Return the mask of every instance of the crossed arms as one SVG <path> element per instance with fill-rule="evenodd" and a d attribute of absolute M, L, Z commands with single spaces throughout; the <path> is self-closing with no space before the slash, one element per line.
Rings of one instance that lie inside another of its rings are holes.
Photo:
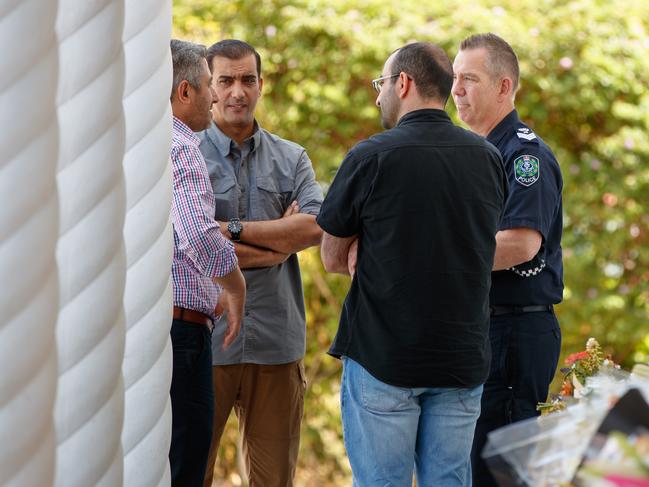
<path fill-rule="evenodd" d="M 542 241 L 542 236 L 538 231 L 527 228 L 516 228 L 497 232 L 496 237 L 497 244 L 493 266 L 493 270 L 502 270 L 531 260 L 539 251 Z M 321 247 L 321 258 L 326 271 L 332 273 L 348 274 L 354 276 L 357 261 L 358 241 L 357 235 L 345 238 L 339 238 L 323 232 Z"/>
<path fill-rule="evenodd" d="M 321 258 L 326 271 L 332 273 L 337 273 L 349 275 L 353 277 L 356 269 L 358 243 L 358 239 L 356 235 L 344 238 L 336 237 L 323 231 L 321 246 Z"/>
<path fill-rule="evenodd" d="M 322 231 L 316 223 L 314 215 L 299 213 L 298 201 L 294 201 L 287 209 L 280 219 L 261 221 L 242 221 L 243 229 L 240 236 L 241 242 L 235 242 L 235 249 L 241 269 L 275 266 L 283 262 L 292 254 L 314 245 L 319 245 Z M 231 235 L 227 229 L 227 222 L 219 222 L 221 233 L 231 240 Z"/>

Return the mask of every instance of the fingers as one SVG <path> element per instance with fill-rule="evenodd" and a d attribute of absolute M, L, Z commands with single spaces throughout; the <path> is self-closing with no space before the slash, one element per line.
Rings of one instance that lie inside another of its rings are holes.
<path fill-rule="evenodd" d="M 291 216 L 291 215 L 299 213 L 299 205 L 297 201 L 298 200 L 294 200 L 288 207 L 285 211 L 283 215 L 283 217 Z"/>
<path fill-rule="evenodd" d="M 224 350 L 228 348 L 231 344 L 236 336 L 231 328 L 232 327 L 228 327 L 224 336 L 223 344 L 223 348 Z"/>
<path fill-rule="evenodd" d="M 228 325 L 224 336 L 222 348 L 227 349 L 236 338 L 238 336 L 240 328 L 240 321 L 241 320 L 237 319 L 232 321 L 228 321 Z"/>

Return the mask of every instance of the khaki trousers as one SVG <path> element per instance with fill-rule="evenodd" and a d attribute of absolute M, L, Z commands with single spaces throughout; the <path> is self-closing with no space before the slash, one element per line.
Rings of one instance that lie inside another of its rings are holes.
<path fill-rule="evenodd" d="M 303 403 L 306 383 L 303 360 L 286 364 L 272 365 L 245 364 L 213 366 L 213 379 L 215 399 L 214 425 L 204 487 L 211 487 L 214 467 L 221 437 L 230 413 L 234 409 L 238 419 L 246 469 L 250 487 L 292 487 L 299 447 L 301 421 L 303 413 Z"/>

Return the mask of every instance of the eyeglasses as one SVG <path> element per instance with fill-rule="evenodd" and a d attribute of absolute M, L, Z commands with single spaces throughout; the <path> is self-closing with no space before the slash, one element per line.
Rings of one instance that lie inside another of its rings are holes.
<path fill-rule="evenodd" d="M 381 92 L 381 89 L 383 85 L 386 80 L 400 76 L 400 72 L 399 74 L 394 74 L 380 77 L 371 81 L 372 85 L 375 90 L 379 93 Z"/>

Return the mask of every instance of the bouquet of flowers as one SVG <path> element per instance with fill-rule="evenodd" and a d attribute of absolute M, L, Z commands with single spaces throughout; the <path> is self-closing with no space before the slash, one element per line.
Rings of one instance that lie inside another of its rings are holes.
<path fill-rule="evenodd" d="M 646 375 L 638 374 L 634 375 L 622 370 L 611 358 L 606 356 L 597 340 L 591 338 L 587 341 L 585 350 L 568 356 L 562 369 L 563 377 L 561 393 L 548 403 L 540 403 L 537 407 L 543 414 L 538 418 L 533 418 L 506 426 L 490 433 L 487 444 L 482 453 L 493 475 L 501 485 L 526 485 L 540 487 L 575 485 L 582 487 L 640 486 L 649 487 L 647 484 L 617 484 L 610 482 L 609 475 L 629 474 L 644 481 L 642 476 L 647 463 L 637 464 L 638 454 L 625 459 L 624 468 L 613 473 L 601 467 L 612 458 L 622 458 L 620 451 L 630 452 L 630 446 L 643 445 L 646 438 L 644 430 L 635 431 L 635 437 L 627 429 L 621 428 L 626 440 L 620 444 L 620 435 L 615 436 L 614 445 L 621 445 L 618 450 L 609 445 L 604 451 L 604 461 L 600 455 L 585 455 L 597 431 L 604 433 L 602 427 L 611 411 L 615 409 L 615 417 L 627 418 L 635 426 L 639 421 L 634 412 L 628 413 L 629 390 L 645 390 L 649 399 L 649 384 L 645 375 L 649 376 L 649 368 Z M 580 475 L 575 479 L 575 473 L 581 464 Z M 646 462 L 642 446 L 639 455 Z"/>
<path fill-rule="evenodd" d="M 577 487 L 649 487 L 649 408 L 642 392 L 627 382 L 625 393 L 620 393 L 622 388 L 616 386 L 616 393 L 621 395 L 612 407 L 609 398 L 601 395 L 597 389 L 583 400 L 578 401 L 559 412 L 514 423 L 489 433 L 488 441 L 482 455 L 499 485 L 515 485 L 541 487 L 572 486 Z M 607 393 L 610 389 L 606 388 L 601 389 Z"/>
<path fill-rule="evenodd" d="M 621 367 L 614 363 L 610 356 L 605 356 L 599 342 L 594 338 L 589 338 L 584 351 L 570 354 L 565 360 L 567 367 L 560 370 L 564 375 L 560 394 L 554 397 L 552 401 L 539 403 L 537 408 L 542 414 L 546 414 L 562 410 L 569 404 L 586 396 L 592 392 L 592 387 L 588 387 L 587 380 L 597 375 L 615 375 Z"/>

